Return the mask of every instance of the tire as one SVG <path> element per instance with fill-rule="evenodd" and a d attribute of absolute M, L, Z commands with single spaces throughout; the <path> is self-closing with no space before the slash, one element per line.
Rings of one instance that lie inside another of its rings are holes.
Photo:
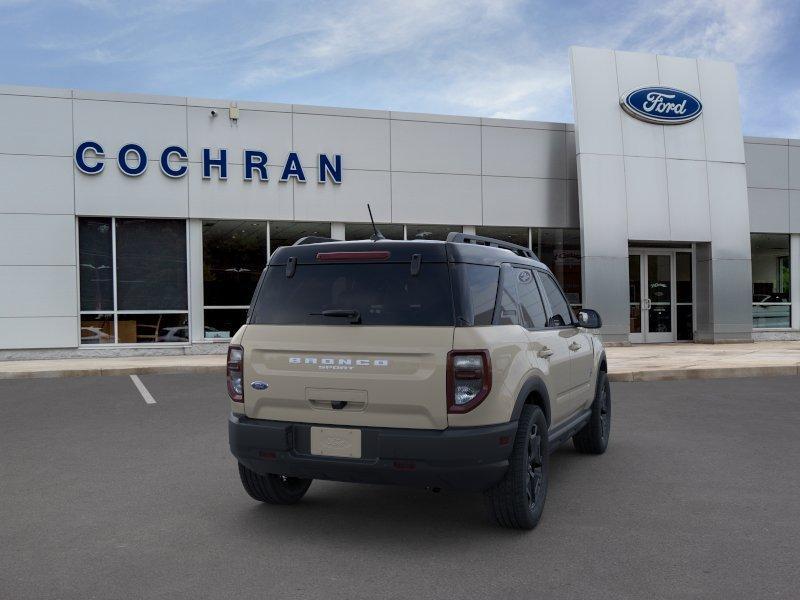
<path fill-rule="evenodd" d="M 526 405 L 521 414 L 508 469 L 504 478 L 495 486 L 484 492 L 485 503 L 490 517 L 496 524 L 509 528 L 528 530 L 535 528 L 542 515 L 548 487 L 549 459 L 547 422 L 540 408 L 532 405 Z"/>
<path fill-rule="evenodd" d="M 281 505 L 287 505 L 294 504 L 300 501 L 310 487 L 312 480 L 271 474 L 263 475 L 258 474 L 239 463 L 238 467 L 241 481 L 246 492 L 254 499 L 268 504 Z"/>
<path fill-rule="evenodd" d="M 598 378 L 598 383 L 594 400 L 592 405 L 590 419 L 582 429 L 572 437 L 574 446 L 580 453 L 597 455 L 602 454 L 606 451 L 609 442 L 611 421 L 611 400 L 610 387 L 607 374 L 602 371 Z"/>

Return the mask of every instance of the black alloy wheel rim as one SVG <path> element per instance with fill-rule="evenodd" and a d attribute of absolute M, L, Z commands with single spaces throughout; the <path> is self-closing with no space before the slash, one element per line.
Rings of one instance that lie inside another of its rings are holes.
<path fill-rule="evenodd" d="M 601 434 L 604 440 L 607 437 L 610 425 L 610 401 L 607 387 L 603 386 L 599 400 L 600 418 Z"/>
<path fill-rule="evenodd" d="M 538 427 L 535 423 L 531 430 L 528 441 L 528 455 L 527 496 L 529 509 L 533 509 L 541 498 L 542 485 L 544 477 L 543 470 L 542 441 L 542 436 L 539 434 Z"/>

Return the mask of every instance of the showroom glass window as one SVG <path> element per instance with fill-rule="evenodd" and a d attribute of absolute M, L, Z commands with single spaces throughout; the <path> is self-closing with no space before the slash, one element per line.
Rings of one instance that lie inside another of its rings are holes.
<path fill-rule="evenodd" d="M 185 221 L 176 219 L 80 218 L 78 227 L 79 237 L 81 344 L 185 343 L 189 341 L 186 226 Z"/>
<path fill-rule="evenodd" d="M 582 304 L 581 261 L 580 229 L 552 229 L 542 228 L 532 230 L 532 249 L 542 263 L 548 266 L 562 287 L 571 306 L 576 309 L 580 308 Z"/>
<path fill-rule="evenodd" d="M 209 339 L 228 339 L 244 324 L 251 299 L 262 271 L 266 265 L 268 256 L 267 239 L 267 223 L 263 221 L 222 220 L 203 222 L 203 280 L 204 302 L 204 338 Z"/>
<path fill-rule="evenodd" d="M 753 328 L 789 328 L 791 324 L 790 239 L 789 234 L 751 234 L 752 294 Z"/>
<path fill-rule="evenodd" d="M 290 246 L 302 237 L 311 236 L 330 237 L 331 223 L 320 222 L 216 220 L 203 222 L 203 280 L 204 302 L 204 338 L 209 339 L 228 339 L 244 324 L 256 285 L 272 251 L 282 246 Z"/>

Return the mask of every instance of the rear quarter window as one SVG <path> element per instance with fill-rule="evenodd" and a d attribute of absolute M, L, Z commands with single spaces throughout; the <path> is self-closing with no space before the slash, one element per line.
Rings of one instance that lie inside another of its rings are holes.
<path fill-rule="evenodd" d="M 491 325 L 497 297 L 499 270 L 498 266 L 458 263 L 453 266 L 455 284 L 457 291 L 456 300 L 458 324 L 464 326 L 478 326 Z"/>

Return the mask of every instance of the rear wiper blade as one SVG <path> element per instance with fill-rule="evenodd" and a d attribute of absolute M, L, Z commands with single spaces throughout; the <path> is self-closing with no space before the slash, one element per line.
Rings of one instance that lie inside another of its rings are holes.
<path fill-rule="evenodd" d="M 330 310 L 325 310 L 319 313 L 309 313 L 309 315 L 317 316 L 349 318 L 351 324 L 361 324 L 361 317 L 359 311 L 352 309 L 328 309 Z"/>

